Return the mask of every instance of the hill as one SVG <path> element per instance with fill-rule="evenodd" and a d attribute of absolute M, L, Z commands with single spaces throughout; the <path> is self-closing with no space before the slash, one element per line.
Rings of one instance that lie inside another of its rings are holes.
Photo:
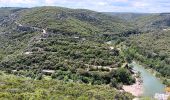
<path fill-rule="evenodd" d="M 142 29 L 142 31 L 151 31 L 158 30 L 156 31 L 166 29 L 170 27 L 170 22 L 169 24 L 170 20 L 170 14 L 168 13 L 161 13 L 159 14 L 152 14 L 148 16 L 144 16 L 137 19 L 136 18 L 136 23 L 138 27 Z"/>
<path fill-rule="evenodd" d="M 114 17 L 108 16 L 104 14 L 88 10 L 78 9 L 59 8 L 55 7 L 37 7 L 39 8 L 34 8 L 28 9 L 22 12 L 21 13 L 21 17 L 19 20 L 20 23 L 33 26 L 44 28 L 46 28 L 50 30 L 56 29 L 64 31 L 72 32 L 77 33 L 87 34 L 92 33 L 99 33 L 108 32 L 113 34 L 117 34 L 122 32 L 129 28 L 132 28 L 130 24 L 122 20 L 117 17 Z"/>
<path fill-rule="evenodd" d="M 169 24 L 170 20 L 170 14 L 168 13 L 162 13 L 158 14 L 151 14 L 147 16 L 142 16 L 136 19 L 136 25 L 141 32 L 140 34 L 135 35 L 131 35 L 127 40 L 127 44 L 130 45 L 131 45 L 133 53 L 135 56 L 135 58 L 136 58 L 143 63 L 144 63 L 151 68 L 152 68 L 161 73 L 164 77 L 168 77 L 169 79 L 170 65 L 169 67 L 170 49 L 169 41 L 170 39 L 170 34 L 169 30 L 170 26 Z M 139 52 L 139 56 L 138 54 Z M 158 76 L 160 76 L 159 74 Z"/>
<path fill-rule="evenodd" d="M 61 80 L 67 83 L 73 82 L 77 83 L 84 83 L 94 85 L 109 85 L 112 89 L 112 87 L 121 88 L 123 84 L 131 84 L 135 82 L 135 80 L 128 68 L 121 67 L 126 61 L 125 57 L 115 48 L 111 49 L 112 45 L 107 44 L 106 41 L 115 37 L 127 31 L 132 29 L 131 25 L 127 22 L 116 17 L 112 17 L 104 14 L 92 11 L 79 9 L 73 9 L 54 7 L 38 7 L 34 8 L 22 9 L 15 12 L 9 13 L 8 17 L 3 21 L 1 25 L 0 46 L 0 69 L 8 73 L 18 76 L 28 77 L 36 80 L 40 80 L 47 76 L 52 79 L 57 80 Z"/>
<path fill-rule="evenodd" d="M 170 28 L 169 24 L 170 14 L 168 13 L 162 13 L 152 14 L 154 13 L 148 14 L 140 14 L 120 13 L 110 13 L 111 16 L 119 16 L 120 18 L 128 20 L 130 22 L 135 25 L 136 30 L 133 32 L 134 31 L 127 32 L 121 36 L 125 38 L 123 39 L 126 41 L 121 41 L 126 44 L 127 48 L 128 49 L 124 51 L 131 57 L 128 59 L 133 59 L 138 61 L 143 64 L 149 68 L 153 69 L 158 72 L 156 75 L 158 77 L 163 76 L 164 78 L 164 83 L 169 85 L 170 81 L 168 84 L 167 80 L 169 78 L 170 68 L 169 64 L 170 52 L 170 44 L 169 40 L 170 40 L 169 32 Z"/>
<path fill-rule="evenodd" d="M 127 21 L 131 21 L 131 22 L 139 18 L 140 17 L 148 16 L 151 14 L 147 13 L 135 13 L 121 12 L 104 12 L 102 13 L 106 14 L 117 17 L 123 19 Z"/>
<path fill-rule="evenodd" d="M 170 17 L 170 13 L 125 13 L 121 12 L 123 13 L 119 12 L 121 13 L 117 12 L 102 12 L 105 14 L 112 16 L 117 17 L 121 19 L 125 20 L 132 23 L 136 28 L 136 29 L 140 29 L 140 31 L 145 32 L 153 31 L 157 30 L 156 31 L 165 29 L 169 28 L 170 24 L 169 25 L 170 19 L 169 21 Z"/>
<path fill-rule="evenodd" d="M 159 72 L 157 75 L 159 78 L 161 75 L 167 78 L 170 78 L 170 73 L 169 75 L 170 69 L 170 50 L 170 31 L 166 30 L 168 31 L 151 32 L 139 35 L 133 35 L 129 37 L 126 43 L 130 47 L 129 49 L 129 53 L 132 57 L 138 61 L 142 62 L 144 64 L 148 67 L 154 69 Z"/>
<path fill-rule="evenodd" d="M 76 86 L 88 87 L 96 89 L 96 87 L 101 89 L 102 93 L 101 94 L 103 99 L 113 99 L 107 96 L 103 98 L 103 95 L 114 95 L 113 98 L 117 92 L 114 88 L 121 89 L 123 85 L 129 85 L 134 83 L 135 79 L 127 63 L 134 59 L 136 59 L 151 68 L 159 72 L 158 76 L 163 76 L 169 79 L 169 60 L 170 56 L 169 47 L 169 13 L 161 14 L 152 14 L 116 13 L 110 15 L 83 9 L 73 9 L 57 7 L 36 7 L 34 8 L 0 8 L 0 70 L 5 72 L 6 75 L 1 76 L 4 80 L 6 77 L 10 80 L 9 76 L 13 73 L 12 78 L 17 81 L 15 86 L 14 89 L 15 95 L 20 96 L 27 96 L 26 93 L 30 94 L 37 93 L 37 95 L 41 95 L 41 90 L 45 93 L 58 98 L 59 95 L 51 94 L 49 88 L 50 85 L 57 87 L 63 85 L 61 93 L 55 92 L 53 93 L 61 94 L 65 93 L 67 97 L 71 93 L 71 98 L 76 99 L 87 94 L 85 88 L 81 88 L 79 89 L 86 93 L 79 94 L 74 93 L 70 90 L 77 88 Z M 25 83 L 19 83 L 18 81 L 27 82 L 32 82 L 30 86 L 37 87 L 41 88 L 39 92 L 38 88 L 37 91 L 32 91 L 32 87 L 30 87 L 32 92 L 23 90 L 18 92 L 18 88 L 24 89 L 20 85 L 25 87 Z M 8 90 L 13 89 L 13 88 L 5 84 L 4 88 L 6 89 L 5 96 L 9 96 Z M 121 44 L 125 44 L 127 47 L 125 51 L 118 48 Z M 100 86 L 109 86 L 113 94 L 108 93 L 105 87 L 103 88 Z M 118 95 L 118 98 L 131 98 L 131 96 L 127 97 L 124 95 Z M 42 87 L 35 84 L 40 84 L 41 82 L 46 83 Z M 111 39 L 114 43 L 112 44 L 108 43 Z M 7 83 L 12 84 L 11 81 L 5 80 Z M 72 83 L 72 87 L 67 85 Z M 102 94 L 105 92 L 108 94 Z M 51 81 L 45 79 L 47 78 Z M 68 88 L 68 90 L 64 89 Z"/>

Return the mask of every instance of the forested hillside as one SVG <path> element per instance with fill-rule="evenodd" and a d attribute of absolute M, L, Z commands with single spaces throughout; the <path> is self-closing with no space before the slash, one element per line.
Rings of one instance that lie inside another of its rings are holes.
<path fill-rule="evenodd" d="M 169 28 L 170 26 L 169 21 L 170 16 L 168 13 L 156 14 L 137 14 L 131 13 L 127 14 L 117 13 L 105 13 L 105 14 L 93 11 L 81 9 L 73 9 L 57 7 L 37 7 L 33 8 L 0 8 L 0 75 L 0 81 L 2 81 L 0 92 L 0 98 L 10 99 L 14 97 L 18 99 L 21 97 L 28 99 L 30 94 L 32 99 L 50 99 L 54 97 L 54 99 L 62 98 L 66 99 L 70 98 L 75 99 L 85 100 L 90 98 L 99 100 L 110 99 L 126 100 L 133 99 L 132 95 L 125 92 L 118 92 L 117 89 L 122 89 L 122 85 L 130 85 L 135 83 L 134 73 L 128 65 L 131 61 L 136 60 L 158 72 L 156 75 L 159 76 L 164 77 L 164 83 L 169 84 L 168 80 L 170 77 L 170 35 Z M 30 85 L 26 86 L 27 81 Z M 57 89 L 52 89 L 53 86 Z M 113 41 L 111 43 L 107 41 Z"/>
<path fill-rule="evenodd" d="M 109 14 L 111 16 L 117 16 L 123 19 L 125 19 L 135 25 L 134 28 L 137 30 L 133 31 L 127 32 L 121 36 L 125 38 L 123 39 L 126 41 L 122 41 L 126 44 L 127 48 L 127 50 L 125 50 L 126 54 L 129 55 L 129 59 L 133 59 L 139 61 L 149 68 L 151 68 L 155 70 L 160 73 L 158 73 L 155 75 L 159 77 L 161 76 L 166 77 L 164 82 L 167 83 L 167 82 L 166 78 L 170 78 L 170 65 L 169 61 L 170 55 L 170 31 L 169 33 L 170 27 L 169 23 L 170 21 L 170 14 L 168 13 L 155 13 L 145 14 L 121 13 L 106 13 Z"/>
<path fill-rule="evenodd" d="M 169 75 L 170 69 L 170 62 L 169 64 L 170 56 L 170 32 L 168 31 L 162 31 L 164 32 L 160 32 L 154 33 L 156 32 L 147 33 L 137 36 L 131 36 L 129 39 L 130 42 L 127 44 L 131 45 L 132 53 L 132 54 L 135 58 L 143 63 L 144 63 L 151 68 L 155 69 L 156 70 L 162 74 L 162 75 L 166 77 L 170 77 L 170 73 Z M 138 53 L 140 54 L 142 55 L 138 55 Z"/>
<path fill-rule="evenodd" d="M 112 17 L 104 14 L 92 11 L 86 10 L 77 9 L 73 9 L 54 7 L 35 7 L 37 8 L 20 9 L 13 11 L 14 8 L 10 8 L 10 10 L 6 16 L 1 22 L 0 41 L 0 69 L 6 73 L 13 74 L 17 76 L 31 78 L 31 79 L 27 81 L 36 80 L 43 80 L 47 77 L 51 79 L 59 81 L 60 80 L 69 84 L 72 82 L 77 85 L 82 84 L 91 84 L 90 87 L 93 88 L 92 84 L 93 85 L 107 85 L 111 87 L 121 89 L 123 84 L 131 84 L 135 82 L 135 79 L 129 69 L 124 66 L 126 62 L 126 58 L 122 55 L 120 51 L 115 48 L 110 44 L 105 43 L 109 40 L 127 32 L 129 30 L 133 30 L 133 25 L 127 22 L 116 17 Z M 72 96 L 75 94 L 71 94 L 72 98 L 77 98 L 82 96 L 85 94 L 81 94 L 78 96 Z M 47 81 L 39 81 L 32 83 L 33 87 L 36 83 L 46 82 Z M 121 95 L 117 98 L 123 98 L 127 96 Z M 51 91 L 45 89 L 49 95 L 53 95 L 47 91 Z M 11 89 L 7 85 L 6 89 Z M 113 94 L 118 92 L 113 90 Z M 62 88 L 68 88 L 67 84 L 66 86 Z M 128 95 L 130 99 L 133 96 Z M 13 81 L 18 80 L 16 77 Z M 108 98 L 103 96 L 100 98 Z M 28 80 L 23 79 L 24 82 Z M 12 87 L 18 89 L 16 84 L 16 87 Z M 70 95 L 67 92 L 66 95 Z M 5 95 L 5 99 L 6 97 L 9 95 Z M 15 94 L 18 95 L 23 95 L 21 94 Z M 56 85 L 61 83 L 56 83 Z M 68 90 L 63 90 L 64 92 Z M 104 92 L 106 90 L 101 90 Z M 5 85 L 9 83 L 7 82 Z"/>
<path fill-rule="evenodd" d="M 170 57 L 170 41 L 169 22 L 170 15 L 167 13 L 161 13 L 163 14 L 152 15 L 144 17 L 138 18 L 136 22 L 138 29 L 139 27 L 140 34 L 134 35 L 132 35 L 128 38 L 127 39 L 126 44 L 130 47 L 128 51 L 132 58 L 130 59 L 135 59 L 146 65 L 148 67 L 154 69 L 160 73 L 158 73 L 155 75 L 159 77 L 161 76 L 166 77 L 164 81 L 164 83 L 169 84 L 170 82 L 167 82 L 166 78 L 170 78 L 170 65 L 169 61 Z"/>
<path fill-rule="evenodd" d="M 105 15 L 101 13 L 94 12 L 94 11 L 78 9 L 57 8 L 55 7 L 42 7 L 40 8 L 35 8 L 24 10 L 21 14 L 19 21 L 19 22 L 23 24 L 45 28 L 49 29 L 62 30 L 62 31 L 78 33 L 85 34 L 91 34 L 105 32 L 105 33 L 108 32 L 114 34 L 120 33 L 125 31 L 127 29 L 132 28 L 132 25 L 122 20 L 117 17 L 113 17 Z"/>
<path fill-rule="evenodd" d="M 168 13 L 162 13 L 158 14 L 151 14 L 148 16 L 139 17 L 139 18 L 135 20 L 136 25 L 141 29 L 141 31 L 147 32 L 146 31 L 148 32 L 149 31 L 155 31 L 155 30 L 157 31 L 165 29 L 169 29 L 170 25 L 170 14 Z"/>
<path fill-rule="evenodd" d="M 136 20 L 141 17 L 150 16 L 150 14 L 148 13 L 135 13 L 121 12 L 104 12 L 102 13 L 107 14 L 113 16 L 118 17 L 125 20 L 130 22 Z"/>

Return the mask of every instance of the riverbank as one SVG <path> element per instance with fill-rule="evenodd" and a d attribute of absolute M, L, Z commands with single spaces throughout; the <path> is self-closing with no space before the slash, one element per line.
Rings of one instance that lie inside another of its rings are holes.
<path fill-rule="evenodd" d="M 162 84 L 161 80 L 156 77 L 141 65 L 135 62 L 132 62 L 131 65 L 133 66 L 133 70 L 140 72 L 140 76 L 142 80 L 143 89 L 143 93 L 142 96 L 150 97 L 154 97 L 154 96 L 156 93 L 161 94 L 165 93 L 165 86 L 166 85 Z"/>
<path fill-rule="evenodd" d="M 170 86 L 170 79 L 167 78 L 162 76 L 160 73 L 155 70 L 151 68 L 147 67 L 147 65 L 139 61 L 135 60 L 136 61 L 132 61 L 139 64 L 146 67 L 143 67 L 150 73 L 158 79 L 164 84 L 167 86 Z"/>
<path fill-rule="evenodd" d="M 151 97 L 152 99 L 155 95 L 156 94 L 164 94 L 165 92 L 165 85 L 161 83 L 160 79 L 156 78 L 155 76 L 142 66 L 137 63 L 135 61 L 130 64 L 133 66 L 134 74 L 135 72 L 134 76 L 136 79 L 136 83 L 132 85 L 124 85 L 123 87 L 124 91 L 131 93 L 135 96 L 137 97 L 142 96 Z M 140 72 L 140 78 L 136 77 L 139 75 L 136 73 Z"/>
<path fill-rule="evenodd" d="M 136 79 L 136 83 L 132 85 L 123 85 L 123 90 L 132 94 L 137 97 L 143 96 L 146 97 L 153 98 L 156 93 L 157 93 L 161 94 L 165 92 L 165 85 L 161 83 L 163 83 L 163 82 L 161 77 L 158 78 L 158 76 L 161 76 L 161 74 L 157 74 L 159 73 L 155 71 L 150 69 L 149 71 L 149 67 L 146 66 L 148 65 L 141 64 L 141 61 L 139 64 L 139 61 L 134 61 L 128 65 L 132 65 L 133 66 L 133 70 L 129 69 L 133 72 L 134 72 L 134 75 Z M 140 75 L 141 80 L 142 78 L 142 84 L 141 82 L 137 76 L 138 76 Z M 140 72 L 140 74 L 139 75 L 136 73 Z M 122 52 L 119 50 L 122 54 L 124 52 Z M 122 46 L 119 48 L 123 48 Z M 125 46 L 124 48 L 126 48 Z"/>
<path fill-rule="evenodd" d="M 164 84 L 167 86 L 170 86 L 170 77 L 166 76 L 167 75 L 163 76 L 164 75 L 160 73 L 160 70 L 156 70 L 156 68 L 154 69 L 155 68 L 148 67 L 151 65 L 156 66 L 153 64 L 149 63 L 145 63 L 145 61 L 140 59 L 139 60 L 140 56 L 142 58 L 146 56 L 142 55 L 136 51 L 136 49 L 134 49 L 134 48 L 130 50 L 135 51 L 137 52 L 134 53 L 136 54 L 132 57 L 130 58 L 133 58 L 134 61 L 141 65 L 148 71 L 157 78 Z M 129 45 L 128 47 L 125 43 L 121 43 L 117 45 L 123 50 L 125 50 L 129 49 L 130 51 L 129 47 Z M 123 53 L 127 53 L 127 54 L 131 52 L 125 52 Z M 157 68 L 157 69 L 161 69 L 159 68 Z M 139 58 L 137 58 L 138 56 Z"/>
<path fill-rule="evenodd" d="M 136 78 L 136 83 L 132 85 L 123 85 L 123 90 L 132 94 L 133 95 L 138 97 L 142 95 L 143 93 L 143 86 L 141 80 L 142 79 Z"/>

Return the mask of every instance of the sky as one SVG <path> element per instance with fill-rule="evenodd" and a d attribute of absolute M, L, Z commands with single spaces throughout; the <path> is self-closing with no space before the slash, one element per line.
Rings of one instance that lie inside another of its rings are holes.
<path fill-rule="evenodd" d="M 79 8 L 84 9 L 88 9 L 101 12 L 134 12 L 151 13 L 169 12 L 170 12 L 170 0 L 0 0 L 0 7 L 29 7 L 44 6 L 57 6 L 71 8 L 75 8 L 75 9 Z"/>

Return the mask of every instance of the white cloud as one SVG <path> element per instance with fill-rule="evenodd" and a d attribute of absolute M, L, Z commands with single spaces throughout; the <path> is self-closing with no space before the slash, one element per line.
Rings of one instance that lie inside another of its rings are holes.
<path fill-rule="evenodd" d="M 55 1 L 53 0 L 45 0 L 45 4 L 47 5 L 51 5 L 55 4 Z"/>
<path fill-rule="evenodd" d="M 81 8 L 94 10 L 99 11 L 104 11 L 121 12 L 162 12 L 169 11 L 170 7 L 170 1 L 168 0 L 0 0 L 0 7 L 4 6 L 11 7 L 26 7 L 43 6 L 59 6 L 73 8 Z"/>
<path fill-rule="evenodd" d="M 41 6 L 41 2 L 40 1 L 42 0 L 0 0 L 0 7 L 28 7 Z"/>
<path fill-rule="evenodd" d="M 0 3 L 9 4 L 34 4 L 39 2 L 35 0 L 34 0 L 0 0 Z"/>
<path fill-rule="evenodd" d="M 135 2 L 137 1 L 133 2 L 132 1 L 132 6 L 137 7 L 145 7 L 151 5 L 148 3 L 139 1 Z"/>

